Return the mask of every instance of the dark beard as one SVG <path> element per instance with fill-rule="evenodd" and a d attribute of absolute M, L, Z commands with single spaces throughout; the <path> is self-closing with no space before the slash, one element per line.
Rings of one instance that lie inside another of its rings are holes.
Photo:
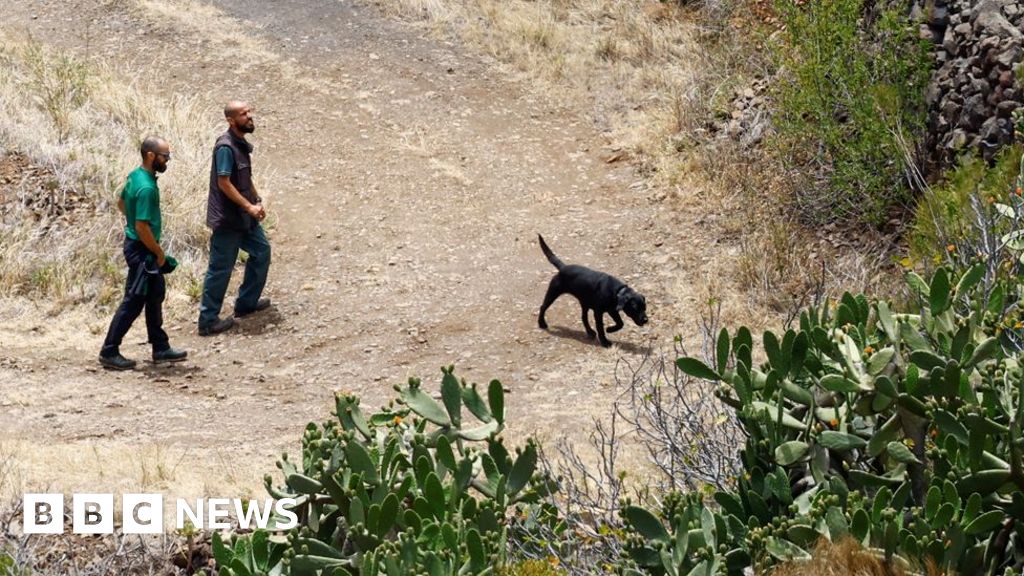
<path fill-rule="evenodd" d="M 162 163 L 158 164 L 154 163 L 154 169 L 157 173 L 161 173 L 165 172 L 167 168 L 167 164 L 166 163 Z"/>
<path fill-rule="evenodd" d="M 242 132 L 247 134 L 249 133 L 253 133 L 255 130 L 255 125 L 252 123 L 240 127 L 241 131 Z"/>

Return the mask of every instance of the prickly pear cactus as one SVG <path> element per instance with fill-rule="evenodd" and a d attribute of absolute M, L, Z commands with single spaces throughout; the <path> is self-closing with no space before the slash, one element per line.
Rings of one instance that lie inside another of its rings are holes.
<path fill-rule="evenodd" d="M 284 550 L 273 549 L 280 561 L 274 574 L 352 576 L 421 574 L 444 576 L 459 574 L 490 574 L 506 561 L 506 513 L 511 506 L 536 502 L 556 489 L 553 482 L 536 473 L 538 449 L 532 440 L 510 453 L 499 436 L 504 426 L 504 393 L 500 382 L 492 380 L 485 393 L 457 379 L 451 367 L 443 369 L 440 403 L 422 389 L 420 381 L 412 378 L 405 387 L 395 387 L 400 397 L 378 413 L 366 416 L 354 394 L 336 394 L 336 418 L 319 425 L 310 422 L 303 435 L 301 457 L 294 461 L 284 454 L 278 464 L 284 483 L 276 483 L 269 474 L 265 479 L 266 488 L 274 498 L 294 498 L 300 525 L 286 534 Z"/>
<path fill-rule="evenodd" d="M 622 512 L 633 533 L 631 560 L 648 574 L 739 574 L 747 565 L 762 570 L 777 562 L 803 558 L 819 539 L 854 538 L 879 555 L 906 568 L 927 560 L 958 573 L 999 574 L 1024 567 L 1024 540 L 1018 524 L 1024 520 L 1024 469 L 1021 465 L 1024 373 L 1007 333 L 1007 319 L 1016 317 L 1017 284 L 994 285 L 986 279 L 989 269 L 980 263 L 957 276 L 941 267 L 929 281 L 910 273 L 907 283 L 923 304 L 916 313 L 896 313 L 887 302 L 846 294 L 837 302 L 803 312 L 798 328 L 779 336 L 769 331 L 761 336 L 765 361 L 755 363 L 753 335 L 746 328 L 718 335 L 715 357 L 710 364 L 695 358 L 679 358 L 677 366 L 691 376 L 720 382 L 718 397 L 733 408 L 748 437 L 740 455 L 744 471 L 734 491 L 718 492 L 711 504 L 694 497 L 666 498 L 656 513 L 631 505 Z"/>

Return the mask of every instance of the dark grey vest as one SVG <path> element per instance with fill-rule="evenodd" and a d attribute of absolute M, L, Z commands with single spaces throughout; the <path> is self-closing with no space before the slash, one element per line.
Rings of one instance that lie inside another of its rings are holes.
<path fill-rule="evenodd" d="M 225 229 L 247 230 L 259 223 L 230 199 L 219 189 L 216 162 L 216 150 L 225 145 L 232 151 L 234 158 L 234 168 L 230 176 L 230 181 L 244 198 L 255 204 L 260 201 L 252 188 L 251 169 L 251 157 L 252 145 L 243 139 L 237 137 L 229 130 L 216 139 L 211 166 L 207 213 L 207 225 L 214 230 Z"/>

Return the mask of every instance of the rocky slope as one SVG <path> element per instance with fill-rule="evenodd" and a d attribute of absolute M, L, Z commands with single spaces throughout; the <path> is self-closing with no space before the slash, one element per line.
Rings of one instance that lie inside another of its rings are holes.
<path fill-rule="evenodd" d="M 1013 141 L 1013 127 L 1012 112 L 1024 104 L 1024 96 L 1018 78 L 1021 58 L 1024 53 L 1024 2 L 1009 0 L 913 0 L 912 15 L 921 21 L 921 34 L 935 43 L 934 55 L 937 68 L 927 94 L 929 137 L 926 146 L 931 162 L 942 168 L 951 165 L 958 156 L 966 152 L 978 153 L 990 160 L 1001 146 Z"/>

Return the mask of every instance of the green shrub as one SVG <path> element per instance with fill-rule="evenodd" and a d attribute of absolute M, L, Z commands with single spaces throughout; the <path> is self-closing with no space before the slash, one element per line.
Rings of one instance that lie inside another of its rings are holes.
<path fill-rule="evenodd" d="M 978 218 L 975 209 L 997 201 L 1006 203 L 1008 197 L 1016 192 L 1020 163 L 1024 149 L 1019 143 L 1002 150 L 995 158 L 994 165 L 990 167 L 984 160 L 976 157 L 965 157 L 957 167 L 948 173 L 940 184 L 927 190 L 917 206 L 909 243 L 912 262 L 930 265 L 944 263 L 949 255 L 948 246 L 963 248 L 965 244 L 976 240 L 979 235 Z"/>
<path fill-rule="evenodd" d="M 14 558 L 6 552 L 0 552 L 0 574 L 9 575 L 14 576 L 12 575 L 18 574 L 15 564 Z"/>
<path fill-rule="evenodd" d="M 915 164 L 916 144 L 923 133 L 925 114 L 922 95 L 931 70 L 926 45 L 916 37 L 916 28 L 896 11 L 883 10 L 879 15 L 866 12 L 875 3 L 856 0 L 798 3 L 780 0 L 776 5 L 784 21 L 786 30 L 776 52 L 782 73 L 775 92 L 778 155 L 808 177 L 794 184 L 791 201 L 801 218 L 812 223 L 835 221 L 857 224 L 884 224 L 890 207 L 912 201 L 913 191 L 907 180 L 908 164 Z"/>
<path fill-rule="evenodd" d="M 88 101 L 89 95 L 90 71 L 84 63 L 75 59 L 66 53 L 48 54 L 41 43 L 28 42 L 22 50 L 22 59 L 30 74 L 28 85 L 34 92 L 33 98 L 42 111 L 46 113 L 52 122 L 59 142 L 63 143 L 71 134 L 71 115 Z"/>

